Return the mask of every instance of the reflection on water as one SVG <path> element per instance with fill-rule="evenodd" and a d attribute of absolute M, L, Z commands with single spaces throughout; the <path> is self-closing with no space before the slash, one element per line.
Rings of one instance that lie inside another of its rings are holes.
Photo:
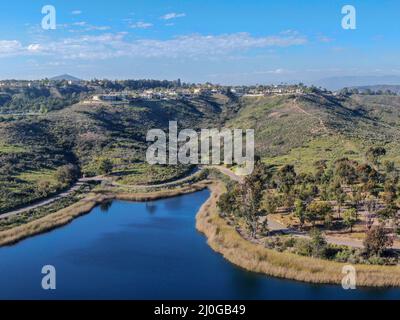
<path fill-rule="evenodd" d="M 148 201 L 150 202 L 146 202 L 145 207 L 146 205 L 146 209 L 149 214 L 155 214 L 157 210 L 157 206 L 155 202 L 153 201 Z"/>
<path fill-rule="evenodd" d="M 110 209 L 112 205 L 112 201 L 106 201 L 102 202 L 99 206 L 99 207 L 101 211 L 102 212 L 107 213 Z"/>
<path fill-rule="evenodd" d="M 395 299 L 400 298 L 400 289 L 362 289 L 346 291 L 339 286 L 315 285 L 279 279 L 245 271 L 231 264 L 220 255 L 210 249 L 204 237 L 195 230 L 195 214 L 208 197 L 210 192 L 206 190 L 197 193 L 171 199 L 142 203 L 135 203 L 119 201 L 104 203 L 89 214 L 75 220 L 67 226 L 21 242 L 14 246 L 0 248 L 0 298 L 5 299 L 260 299 Z M 41 289 L 42 267 L 49 264 L 55 266 L 57 271 L 57 290 L 50 292 Z"/>

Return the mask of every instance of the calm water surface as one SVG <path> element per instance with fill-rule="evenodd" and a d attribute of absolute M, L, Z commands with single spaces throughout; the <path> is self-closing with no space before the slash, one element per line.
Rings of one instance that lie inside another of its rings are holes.
<path fill-rule="evenodd" d="M 209 248 L 203 235 L 195 230 L 195 214 L 210 194 L 206 190 L 194 194 L 148 203 L 136 203 L 117 201 L 108 206 L 98 207 L 89 214 L 75 220 L 70 224 L 46 234 L 25 240 L 16 245 L 0 249 L 0 299 L 7 299 L 395 299 L 400 298 L 400 289 L 361 289 L 346 291 L 339 286 L 313 285 L 292 281 L 278 279 L 247 272 L 231 264 Z M 53 291 L 46 291 L 41 288 L 42 275 L 41 270 L 44 265 L 54 265 L 57 271 L 57 289 Z"/>

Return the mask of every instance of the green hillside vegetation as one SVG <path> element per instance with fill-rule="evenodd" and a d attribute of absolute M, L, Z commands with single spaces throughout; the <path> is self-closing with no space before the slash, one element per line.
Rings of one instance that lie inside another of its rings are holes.
<path fill-rule="evenodd" d="M 61 110 L 49 112 L 43 115 L 20 117 L 7 117 L 0 125 L 0 211 L 5 211 L 39 199 L 46 195 L 58 192 L 74 181 L 57 181 L 56 173 L 59 168 L 70 164 L 76 167 L 83 176 L 94 176 L 112 172 L 125 176 L 122 183 L 157 183 L 185 175 L 190 169 L 179 166 L 174 168 L 154 167 L 152 172 L 145 172 L 143 165 L 147 147 L 146 136 L 148 130 L 158 128 L 168 131 L 169 121 L 177 120 L 181 128 L 193 128 L 198 129 L 210 126 L 219 126 L 221 122 L 220 118 L 226 115 L 226 98 L 223 103 L 221 97 L 210 97 L 176 101 L 137 101 L 129 105 L 117 106 L 76 104 Z M 101 165 L 106 158 L 110 163 L 111 172 L 103 172 Z M 46 191 L 38 192 L 39 183 Z M 48 183 L 43 182 L 43 176 L 47 179 Z"/>
<path fill-rule="evenodd" d="M 136 100 L 130 104 L 117 106 L 73 103 L 86 95 L 91 89 L 84 85 L 67 85 L 62 81 L 51 89 L 17 89 L 23 93 L 0 106 L 1 112 L 14 110 L 10 103 L 15 100 L 15 110 L 31 112 L 39 110 L 17 100 L 22 99 L 29 104 L 41 99 L 46 111 L 40 115 L 2 116 L 0 120 L 0 211 L 4 211 L 36 200 L 67 187 L 68 183 L 57 181 L 57 170 L 69 164 L 75 166 L 82 176 L 93 176 L 105 173 L 101 167 L 106 159 L 110 162 L 111 172 L 118 173 L 121 181 L 126 184 L 155 183 L 184 175 L 188 172 L 188 168 L 176 168 L 154 167 L 152 174 L 145 174 L 150 169 L 143 164 L 147 146 L 145 139 L 148 130 L 158 128 L 167 131 L 169 121 L 177 120 L 180 128 L 219 128 L 225 126 L 236 128 L 253 128 L 256 133 L 256 151 L 265 163 L 280 167 L 289 164 L 295 165 L 297 171 L 312 173 L 314 169 L 313 164 L 319 160 L 326 160 L 329 168 L 335 160 L 345 157 L 362 163 L 365 159 L 365 153 L 372 146 L 383 146 L 387 151 L 386 160 L 400 164 L 399 145 L 400 97 L 392 95 L 358 95 L 352 94 L 338 95 L 312 90 L 304 94 L 238 98 L 229 93 L 195 97 L 178 100 Z M 181 85 L 177 82 L 126 81 L 122 82 L 96 81 L 99 88 L 110 90 L 136 89 L 157 86 L 172 87 Z M 52 107 L 48 99 L 63 99 L 63 106 Z M 41 182 L 43 176 L 49 182 Z M 38 183 L 42 186 L 38 192 Z"/>
<path fill-rule="evenodd" d="M 399 151 L 400 122 L 400 97 L 389 95 L 361 95 L 339 96 L 323 93 L 311 93 L 298 96 L 292 95 L 243 98 L 241 102 L 241 108 L 237 116 L 228 122 L 228 127 L 243 128 L 254 128 L 256 135 L 256 150 L 267 163 L 280 166 L 290 163 L 295 165 L 301 171 L 310 172 L 315 161 L 320 160 L 327 160 L 331 163 L 338 158 L 345 157 L 359 161 L 363 159 L 365 154 L 369 147 L 378 145 L 386 148 L 388 152 L 388 159 L 400 163 Z"/>

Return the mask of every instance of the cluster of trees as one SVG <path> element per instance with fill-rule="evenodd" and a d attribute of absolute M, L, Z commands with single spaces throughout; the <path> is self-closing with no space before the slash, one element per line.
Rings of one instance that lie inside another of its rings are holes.
<path fill-rule="evenodd" d="M 260 226 L 259 223 L 259 217 L 267 214 L 268 207 L 263 206 L 263 200 L 265 189 L 267 188 L 271 178 L 271 174 L 266 166 L 259 160 L 255 164 L 253 173 L 245 178 L 243 183 L 233 185 L 228 187 L 228 191 L 219 198 L 218 205 L 222 212 L 230 214 L 238 218 L 243 218 L 253 237 L 255 237 Z"/>
<path fill-rule="evenodd" d="M 312 229 L 316 227 L 327 229 L 347 228 L 351 232 L 359 220 L 365 223 L 366 241 L 366 249 L 372 254 L 380 254 L 384 248 L 391 245 L 390 234 L 400 230 L 397 201 L 398 195 L 399 174 L 393 162 L 388 161 L 382 162 L 382 157 L 386 155 L 386 150 L 381 147 L 373 147 L 368 150 L 365 156 L 366 162 L 362 163 L 346 158 L 339 159 L 330 165 L 325 161 L 316 161 L 315 166 L 315 172 L 311 174 L 298 174 L 293 165 L 285 165 L 276 171 L 257 160 L 253 174 L 247 177 L 243 183 L 234 185 L 228 188 L 228 192 L 221 197 L 218 204 L 222 213 L 229 214 L 239 222 L 238 218 L 245 221 L 252 237 L 256 237 L 258 232 L 265 232 L 268 227 L 265 223 L 260 226 L 261 217 L 275 212 L 278 207 L 297 218 L 299 230 L 304 230 L 305 226 Z M 379 226 L 375 226 L 374 222 L 379 222 Z M 362 217 L 359 212 L 364 212 Z"/>
<path fill-rule="evenodd" d="M 139 80 L 114 80 L 116 81 L 108 80 L 94 80 L 89 82 L 89 83 L 100 87 L 107 90 L 119 91 L 128 90 L 142 90 L 158 88 L 176 88 L 186 86 L 185 84 L 182 84 L 180 79 L 172 81 L 164 80 L 141 79 Z"/>
<path fill-rule="evenodd" d="M 367 211 L 370 218 L 369 227 L 373 221 L 372 217 L 376 216 L 382 221 L 396 222 L 398 208 L 397 203 L 399 176 L 393 162 L 385 162 L 382 167 L 381 159 L 386 153 L 385 149 L 381 147 L 369 148 L 366 154 L 367 163 L 360 164 L 356 161 L 345 158 L 335 161 L 334 165 L 329 168 L 326 161 L 319 161 L 315 163 L 315 175 L 297 175 L 292 166 L 285 166 L 277 172 L 277 187 L 287 207 L 293 210 L 300 222 L 300 228 L 306 222 L 313 224 L 323 221 L 329 228 L 332 224 L 334 207 L 336 207 L 336 220 L 343 222 L 351 231 L 358 218 L 358 212 L 363 208 Z M 343 206 L 347 206 L 346 210 L 342 212 Z"/>

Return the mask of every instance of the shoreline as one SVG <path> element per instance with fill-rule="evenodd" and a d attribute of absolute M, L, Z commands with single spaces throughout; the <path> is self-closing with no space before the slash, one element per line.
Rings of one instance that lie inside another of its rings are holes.
<path fill-rule="evenodd" d="M 211 182 L 207 180 L 200 181 L 191 185 L 176 188 L 145 193 L 136 193 L 112 191 L 102 192 L 91 192 L 83 199 L 69 206 L 54 213 L 49 214 L 41 218 L 13 228 L 5 230 L 0 232 L 0 247 L 13 245 L 23 240 L 31 237 L 49 232 L 57 228 L 67 225 L 75 219 L 89 213 L 97 206 L 107 201 L 119 200 L 126 201 L 141 202 L 157 200 L 173 197 L 196 192 L 203 190 L 209 186 Z"/>
<path fill-rule="evenodd" d="M 143 202 L 175 197 L 200 191 L 208 188 L 211 192 L 209 197 L 196 214 L 196 229 L 204 235 L 210 248 L 224 257 L 228 262 L 248 271 L 279 278 L 317 284 L 331 284 L 340 285 L 343 278 L 342 268 L 350 263 L 342 263 L 297 255 L 292 253 L 279 252 L 248 241 L 241 237 L 234 227 L 228 224 L 224 219 L 219 216 L 217 205 L 218 198 L 223 192 L 223 183 L 219 181 L 204 180 L 188 186 L 145 193 L 125 192 L 114 190 L 92 192 L 83 199 L 70 206 L 48 215 L 20 226 L 0 232 L 0 246 L 10 246 L 30 237 L 46 233 L 70 223 L 75 219 L 89 213 L 96 207 L 102 203 L 115 200 Z M 357 286 L 364 287 L 400 287 L 400 266 L 383 266 L 354 264 L 357 274 Z"/>
<path fill-rule="evenodd" d="M 231 263 L 248 271 L 275 277 L 304 282 L 318 284 L 331 284 L 340 285 L 345 276 L 342 272 L 343 266 L 350 265 L 349 263 L 342 263 L 297 255 L 292 253 L 278 252 L 250 242 L 244 239 L 236 232 L 235 228 L 227 224 L 225 220 L 218 215 L 217 202 L 219 197 L 222 193 L 222 184 L 219 182 L 213 184 L 209 187 L 211 191 L 210 197 L 203 205 L 200 209 L 196 217 L 196 229 L 206 236 L 208 245 L 216 252 L 220 254 Z M 354 264 L 356 271 L 356 285 L 362 287 L 400 287 L 400 266 L 383 266 Z"/>

